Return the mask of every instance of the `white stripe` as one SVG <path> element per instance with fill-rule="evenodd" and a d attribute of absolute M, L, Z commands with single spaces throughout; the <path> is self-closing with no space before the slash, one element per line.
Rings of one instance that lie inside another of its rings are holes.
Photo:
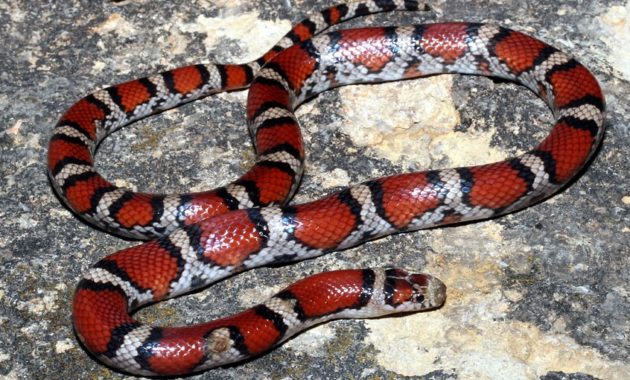
<path fill-rule="evenodd" d="M 600 127 L 603 123 L 603 115 L 601 111 L 595 106 L 591 104 L 584 104 L 576 107 L 564 108 L 559 111 L 559 117 L 567 116 L 571 116 L 581 120 L 592 120 Z"/>
<path fill-rule="evenodd" d="M 395 231 L 389 223 L 380 217 L 372 200 L 372 194 L 368 186 L 364 185 L 359 185 L 351 188 L 350 192 L 353 198 L 361 205 L 360 218 L 361 224 L 346 237 L 340 244 L 338 248 L 341 249 L 353 246 L 363 241 L 366 233 L 369 233 L 372 237 L 382 236 L 387 233 Z"/>
<path fill-rule="evenodd" d="M 135 359 L 137 358 L 139 354 L 138 350 L 149 337 L 151 333 L 151 327 L 144 325 L 142 325 L 129 332 L 124 336 L 123 342 L 116 352 L 114 357 L 105 361 L 118 364 L 117 367 L 127 370 L 143 371 L 148 374 L 151 374 L 145 371 Z"/>
<path fill-rule="evenodd" d="M 206 286 L 227 276 L 233 272 L 233 267 L 221 267 L 209 264 L 199 260 L 196 250 L 191 246 L 189 237 L 183 229 L 175 229 L 168 237 L 169 241 L 180 250 L 181 257 L 185 262 L 183 271 L 178 279 L 170 284 L 169 298 L 188 292 L 195 288 Z"/>
<path fill-rule="evenodd" d="M 89 172 L 96 173 L 93 166 L 89 165 L 83 165 L 72 163 L 70 163 L 63 166 L 62 170 L 56 175 L 55 174 L 55 179 L 59 186 L 64 186 L 64 182 L 69 178 L 76 175 L 81 175 Z"/>
<path fill-rule="evenodd" d="M 74 127 L 67 125 L 62 124 L 58 126 L 53 130 L 53 136 L 59 135 L 63 135 L 74 138 L 79 139 L 85 144 L 93 155 L 93 151 L 94 153 L 95 142 L 84 134 L 80 132 Z"/>
<path fill-rule="evenodd" d="M 259 74 L 258 73 L 258 77 L 260 77 L 278 82 L 287 92 L 291 93 L 290 87 L 288 83 L 285 78 L 284 78 L 277 72 L 274 69 L 270 68 L 263 68 Z"/>
<path fill-rule="evenodd" d="M 301 162 L 297 159 L 291 154 L 285 151 L 279 151 L 273 153 L 261 156 L 258 158 L 257 162 L 268 161 L 288 164 L 295 174 L 301 172 L 302 166 Z"/>
<path fill-rule="evenodd" d="M 248 192 L 244 186 L 231 184 L 226 186 L 225 187 L 226 191 L 234 198 L 236 199 L 239 204 L 239 208 L 250 208 L 256 206 L 249 196 Z"/>
<path fill-rule="evenodd" d="M 97 283 L 108 284 L 112 284 L 117 286 L 122 289 L 126 296 L 129 303 L 136 301 L 142 304 L 153 300 L 153 295 L 151 290 L 147 290 L 146 292 L 142 293 L 129 282 L 122 279 L 116 275 L 102 268 L 91 268 L 84 277 L 84 279 L 91 280 Z"/>

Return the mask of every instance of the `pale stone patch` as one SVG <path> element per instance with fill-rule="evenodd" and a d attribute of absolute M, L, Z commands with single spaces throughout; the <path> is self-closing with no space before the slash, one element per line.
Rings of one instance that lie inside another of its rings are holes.
<path fill-rule="evenodd" d="M 597 30 L 601 34 L 600 39 L 605 42 L 609 49 L 609 55 L 607 59 L 615 69 L 619 71 L 624 79 L 630 80 L 630 50 L 619 47 L 630 46 L 630 1 L 627 1 L 625 5 L 619 5 L 611 6 L 606 13 L 599 17 L 599 21 L 601 28 Z"/>
<path fill-rule="evenodd" d="M 347 171 L 340 168 L 335 168 L 330 172 L 326 173 L 321 180 L 321 186 L 326 189 L 336 187 L 342 187 L 342 186 L 346 187 L 350 185 L 350 177 Z"/>
<path fill-rule="evenodd" d="M 61 354 L 66 352 L 74 348 L 75 346 L 74 341 L 71 339 L 67 338 L 56 342 L 55 345 L 55 353 Z"/>
<path fill-rule="evenodd" d="M 26 302 L 21 302 L 17 308 L 19 310 L 25 310 L 32 314 L 37 316 L 41 316 L 46 314 L 50 312 L 54 312 L 59 307 L 57 303 L 58 297 L 58 291 L 45 291 L 38 295 L 38 297 L 32 299 Z"/>
<path fill-rule="evenodd" d="M 430 167 L 431 156 L 427 148 L 431 140 L 436 136 L 450 132 L 459 121 L 459 115 L 451 99 L 452 76 L 437 76 L 412 81 L 367 85 L 348 86 L 340 89 L 343 120 L 338 127 L 351 138 L 354 144 L 359 147 L 369 147 L 370 153 L 394 161 L 413 161 L 424 167 Z"/>
<path fill-rule="evenodd" d="M 495 130 L 467 132 L 457 132 L 453 130 L 460 122 L 460 117 L 452 98 L 453 75 L 440 75 L 411 81 L 359 86 L 351 86 L 340 88 L 343 120 L 338 127 L 351 138 L 354 144 L 359 147 L 369 147 L 369 153 L 403 164 L 412 163 L 423 169 L 439 169 L 431 166 L 434 161 L 448 162 L 449 166 L 457 166 L 488 163 L 500 160 L 508 156 L 505 152 L 489 145 Z"/>
<path fill-rule="evenodd" d="M 199 33 L 207 35 L 203 42 L 208 50 L 213 49 L 217 47 L 225 37 L 237 41 L 239 45 L 245 53 L 235 59 L 245 62 L 256 59 L 274 45 L 291 27 L 290 20 L 268 21 L 260 20 L 258 11 L 244 13 L 224 14 L 217 17 L 207 17 L 204 15 L 197 16 L 194 22 L 181 24 L 179 27 L 182 32 L 191 33 Z"/>
<path fill-rule="evenodd" d="M 302 332 L 285 343 L 282 347 L 306 354 L 311 357 L 322 357 L 327 354 L 326 345 L 335 340 L 339 339 L 336 335 L 337 331 L 332 323 L 325 323 Z"/>
<path fill-rule="evenodd" d="M 429 237 L 429 244 L 435 252 L 444 252 L 440 255 L 431 255 L 427 266 L 423 271 L 434 274 L 448 285 L 448 295 L 444 308 L 431 312 L 414 314 L 403 318 L 370 320 L 365 322 L 371 332 L 366 338 L 366 342 L 374 345 L 379 352 L 377 360 L 381 366 L 398 374 L 408 376 L 420 376 L 438 370 L 453 371 L 463 378 L 494 379 L 498 378 L 521 379 L 537 378 L 550 371 L 577 372 L 588 373 L 599 378 L 622 379 L 621 374 L 630 372 L 630 364 L 607 359 L 594 349 L 580 345 L 566 334 L 566 322 L 558 321 L 551 330 L 546 332 L 529 323 L 507 319 L 513 303 L 523 296 L 513 289 L 507 293 L 499 287 L 504 278 L 504 261 L 510 260 L 510 267 L 525 274 L 528 264 L 528 249 L 502 239 L 500 226 L 493 222 L 463 226 L 445 232 L 438 230 Z M 527 255 L 519 259 L 509 255 Z"/>
<path fill-rule="evenodd" d="M 248 308 L 258 304 L 262 303 L 278 292 L 290 284 L 279 284 L 271 287 L 262 287 L 258 286 L 240 291 L 238 295 L 239 303 L 242 308 Z"/>
<path fill-rule="evenodd" d="M 119 13 L 113 13 L 103 22 L 90 30 L 93 32 L 99 34 L 103 34 L 114 33 L 120 37 L 128 37 L 137 34 L 137 30 L 132 23 L 124 19 L 124 17 Z"/>
<path fill-rule="evenodd" d="M 122 179 L 116 178 L 118 179 L 111 180 L 114 184 L 116 186 L 122 189 L 128 189 L 132 191 L 138 191 L 138 187 L 137 186 L 126 179 Z"/>

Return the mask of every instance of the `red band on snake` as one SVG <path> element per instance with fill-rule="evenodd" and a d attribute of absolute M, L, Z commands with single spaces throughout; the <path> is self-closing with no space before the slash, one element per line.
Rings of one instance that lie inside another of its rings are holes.
<path fill-rule="evenodd" d="M 324 273 L 299 281 L 263 303 L 242 313 L 203 324 L 185 327 L 151 327 L 134 320 L 129 314 L 142 305 L 186 293 L 241 271 L 266 264 L 301 260 L 363 243 L 368 240 L 393 233 L 492 217 L 526 207 L 555 193 L 587 163 L 603 136 L 604 98 L 594 75 L 570 56 L 530 36 L 493 25 L 464 23 L 442 23 L 396 27 L 343 30 L 304 40 L 271 58 L 251 82 L 246 116 L 265 170 L 253 184 L 259 197 L 267 199 L 268 186 L 275 178 L 294 187 L 295 183 L 283 174 L 299 172 L 303 158 L 301 136 L 293 111 L 302 101 L 332 87 L 359 82 L 377 82 L 444 73 L 456 73 L 492 76 L 521 83 L 542 97 L 553 111 L 556 122 L 549 135 L 533 149 L 517 157 L 486 165 L 403 174 L 371 180 L 306 204 L 236 210 L 173 229 L 169 235 L 116 253 L 98 262 L 79 283 L 74 299 L 73 316 L 76 332 L 86 348 L 104 362 L 123 371 L 145 375 L 190 373 L 250 358 L 265 352 L 303 329 L 333 318 L 368 317 L 410 310 L 425 310 L 440 306 L 445 298 L 445 285 L 429 275 L 411 274 L 401 269 L 359 270 Z M 74 126 L 59 125 L 67 131 L 83 128 L 103 109 L 92 100 L 90 119 L 84 113 Z M 52 178 L 71 178 L 63 173 L 66 165 L 53 153 Z M 99 191 L 85 184 L 85 193 L 95 196 Z M 60 187 L 71 205 L 68 187 L 64 182 Z M 88 141 L 87 137 L 74 132 L 76 141 Z M 63 120 L 74 120 L 72 108 Z M 116 220 L 118 214 L 108 213 L 107 217 Z M 140 102 L 132 102 L 131 107 L 140 108 Z M 125 87 L 140 86 L 130 81 Z"/>

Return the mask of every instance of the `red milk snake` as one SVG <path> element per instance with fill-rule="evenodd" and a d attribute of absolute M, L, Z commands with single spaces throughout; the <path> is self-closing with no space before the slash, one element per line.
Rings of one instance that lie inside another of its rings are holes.
<path fill-rule="evenodd" d="M 279 44 L 257 61 L 243 65 L 193 65 L 121 84 L 90 94 L 72 106 L 57 124 L 49 144 L 48 171 L 55 190 L 71 209 L 94 224 L 123 236 L 157 239 L 115 253 L 99 261 L 80 281 L 74 297 L 73 319 L 76 332 L 86 348 L 105 363 L 121 370 L 142 375 L 190 373 L 246 359 L 264 352 L 309 326 L 336 318 L 371 317 L 404 311 L 432 309 L 443 304 L 446 287 L 431 275 L 411 274 L 401 269 L 370 269 L 327 272 L 301 280 L 259 305 L 241 313 L 200 325 L 176 328 L 147 326 L 131 318 L 130 313 L 143 305 L 183 294 L 244 270 L 263 265 L 310 258 L 393 233 L 491 217 L 520 209 L 552 194 L 569 181 L 590 158 L 602 137 L 604 101 L 599 85 L 590 72 L 571 57 L 527 35 L 492 25 L 465 23 L 450 23 L 344 30 L 312 37 L 331 25 L 358 15 L 398 9 L 417 10 L 415 1 L 363 1 L 332 7 L 296 25 Z M 503 78 L 525 85 L 544 99 L 555 114 L 555 124 L 549 135 L 534 149 L 505 161 L 479 166 L 411 173 L 371 180 L 306 204 L 286 206 L 302 175 L 304 156 L 302 138 L 293 110 L 305 100 L 332 87 L 361 82 L 379 82 L 441 73 L 475 74 Z M 257 164 L 237 181 L 209 192 L 178 195 L 151 195 L 118 188 L 97 174 L 93 166 L 95 149 L 101 139 L 122 126 L 143 117 L 219 91 L 250 85 L 246 116 L 257 154 Z"/>

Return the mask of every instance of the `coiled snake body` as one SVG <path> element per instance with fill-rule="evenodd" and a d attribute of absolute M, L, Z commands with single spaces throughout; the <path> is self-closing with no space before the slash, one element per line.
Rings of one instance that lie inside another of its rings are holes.
<path fill-rule="evenodd" d="M 128 372 L 145 375 L 189 373 L 241 360 L 264 352 L 307 327 L 334 318 L 369 317 L 404 311 L 430 309 L 440 306 L 445 298 L 445 286 L 434 277 L 398 269 L 370 269 L 327 272 L 301 280 L 261 304 L 239 314 L 199 325 L 183 327 L 151 327 L 134 320 L 129 313 L 143 305 L 183 294 L 249 268 L 314 257 L 392 233 L 496 216 L 525 207 L 558 191 L 587 162 L 602 138 L 604 101 L 598 82 L 586 68 L 564 53 L 532 37 L 491 24 L 449 23 L 343 30 L 310 38 L 330 25 L 357 15 L 399 9 L 417 10 L 414 1 L 366 1 L 333 7 L 295 26 L 288 36 L 258 61 L 245 65 L 194 65 L 117 85 L 87 96 L 71 107 L 58 123 L 49 146 L 49 176 L 58 194 L 74 211 L 99 226 L 125 236 L 157 239 L 106 256 L 88 271 L 77 287 L 73 307 L 74 329 L 86 348 L 107 364 Z M 371 180 L 306 204 L 285 206 L 300 180 L 304 158 L 302 138 L 293 110 L 305 100 L 332 87 L 359 82 L 376 82 L 417 77 L 441 73 L 475 74 L 503 78 L 523 84 L 543 98 L 554 112 L 555 124 L 549 135 L 535 148 L 519 156 L 493 164 L 404 174 Z M 94 171 L 93 156 L 98 140 L 120 127 L 144 116 L 221 90 L 244 87 L 251 82 L 246 115 L 258 157 L 256 165 L 237 181 L 211 192 L 176 195 L 150 195 L 117 188 Z"/>

